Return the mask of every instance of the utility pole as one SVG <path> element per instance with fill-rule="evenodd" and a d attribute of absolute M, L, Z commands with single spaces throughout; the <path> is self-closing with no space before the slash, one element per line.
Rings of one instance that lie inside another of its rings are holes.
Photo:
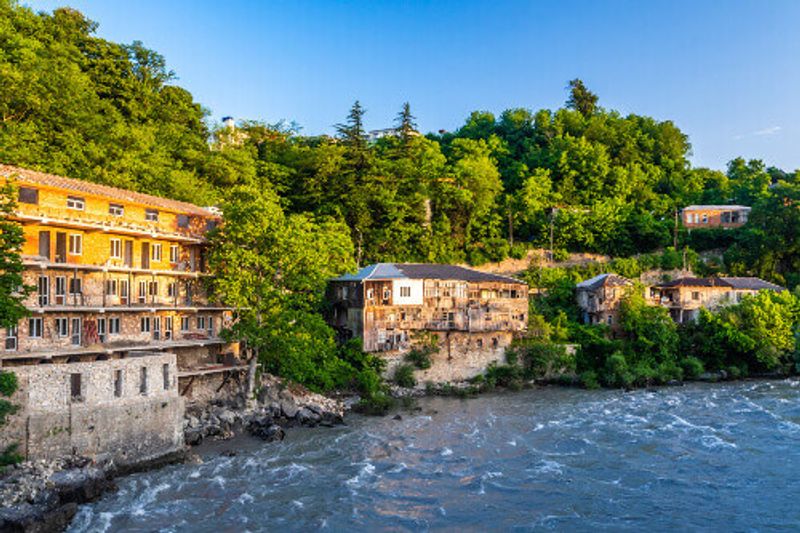
<path fill-rule="evenodd" d="M 554 222 L 557 211 L 557 207 L 553 207 L 551 210 L 550 225 L 550 249 L 549 253 L 550 257 L 550 261 L 553 262 L 554 260 Z"/>
<path fill-rule="evenodd" d="M 674 210 L 674 225 L 673 244 L 673 248 L 677 251 L 678 241 L 678 233 L 679 225 L 678 214 L 678 210 L 677 205 Z"/>

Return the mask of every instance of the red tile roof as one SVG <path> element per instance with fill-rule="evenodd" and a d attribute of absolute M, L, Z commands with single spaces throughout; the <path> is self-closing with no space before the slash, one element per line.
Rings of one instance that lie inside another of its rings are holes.
<path fill-rule="evenodd" d="M 19 181 L 27 184 L 44 186 L 93 195 L 101 196 L 124 202 L 128 202 L 162 209 L 175 212 L 201 216 L 216 217 L 210 210 L 188 203 L 159 197 L 104 185 L 31 170 L 4 164 L 0 164 L 0 177 L 13 177 Z"/>

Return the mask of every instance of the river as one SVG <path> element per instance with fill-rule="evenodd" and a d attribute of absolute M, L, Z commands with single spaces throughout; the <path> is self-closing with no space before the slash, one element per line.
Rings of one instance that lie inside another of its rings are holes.
<path fill-rule="evenodd" d="M 617 530 L 796 530 L 800 525 L 800 382 L 788 380 L 706 384 L 630 392 L 581 390 L 556 387 L 487 395 L 472 399 L 430 398 L 419 401 L 420 411 L 402 414 L 402 419 L 351 416 L 342 428 L 292 429 L 284 442 L 267 444 L 243 436 L 207 451 L 204 464 L 175 466 L 119 479 L 119 490 L 81 508 L 69 531 L 274 531 L 435 530 L 507 530 L 550 529 L 576 531 Z M 219 455 L 219 450 L 236 450 L 236 456 Z"/>

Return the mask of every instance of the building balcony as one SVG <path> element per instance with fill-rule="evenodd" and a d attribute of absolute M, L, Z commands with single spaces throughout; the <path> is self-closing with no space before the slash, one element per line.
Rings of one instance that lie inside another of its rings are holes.
<path fill-rule="evenodd" d="M 30 208 L 25 205 L 26 209 L 19 209 L 14 213 L 14 218 L 24 224 L 29 223 L 76 229 L 90 232 L 94 231 L 135 236 L 144 236 L 150 238 L 189 243 L 205 243 L 205 232 L 188 228 L 178 228 L 164 222 L 156 221 L 147 221 L 135 222 L 125 218 L 111 215 L 98 215 L 83 211 L 53 210 L 38 208 Z"/>

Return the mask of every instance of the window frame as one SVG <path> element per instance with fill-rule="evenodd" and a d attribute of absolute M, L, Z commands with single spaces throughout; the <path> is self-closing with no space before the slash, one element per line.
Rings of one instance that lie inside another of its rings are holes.
<path fill-rule="evenodd" d="M 152 262 L 161 262 L 163 253 L 162 255 L 163 248 L 161 243 L 152 243 L 150 247 L 151 252 L 150 253 Z"/>
<path fill-rule="evenodd" d="M 69 318 L 65 317 L 56 317 L 54 320 L 54 327 L 57 338 L 65 338 L 69 337 Z"/>
<path fill-rule="evenodd" d="M 18 203 L 23 203 L 31 205 L 39 205 L 39 189 L 32 187 L 20 186 L 18 190 L 18 197 L 17 199 Z"/>
<path fill-rule="evenodd" d="M 43 317 L 29 317 L 28 334 L 28 338 L 37 339 L 43 338 Z"/>
<path fill-rule="evenodd" d="M 68 236 L 68 255 L 78 256 L 82 256 L 82 240 L 83 234 L 77 233 L 70 233 Z M 74 245 L 77 243 L 77 246 Z"/>
<path fill-rule="evenodd" d="M 155 209 L 151 209 L 147 208 L 149 209 L 145 209 L 145 221 L 152 222 L 158 222 L 159 220 L 159 211 Z"/>
<path fill-rule="evenodd" d="M 69 195 L 71 196 L 67 196 L 67 200 L 66 205 L 67 209 L 75 210 L 80 211 L 85 211 L 86 201 L 84 197 L 73 196 Z"/>
<path fill-rule="evenodd" d="M 124 216 L 124 205 L 121 204 L 109 203 L 109 215 L 117 217 L 121 217 Z"/>
<path fill-rule="evenodd" d="M 111 259 L 122 259 L 122 239 L 118 238 L 110 238 L 110 249 L 109 253 Z"/>

